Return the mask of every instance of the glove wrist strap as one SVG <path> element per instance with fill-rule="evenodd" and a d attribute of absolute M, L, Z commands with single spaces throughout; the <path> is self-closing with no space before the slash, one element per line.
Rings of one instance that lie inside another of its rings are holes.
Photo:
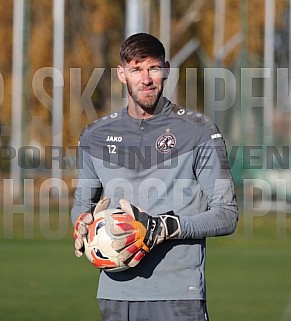
<path fill-rule="evenodd" d="M 181 233 L 181 228 L 179 216 L 174 213 L 173 211 L 169 211 L 169 212 L 162 214 L 159 215 L 159 217 L 164 227 L 164 233 L 165 239 L 171 239 L 175 238 L 177 239 L 180 237 Z"/>

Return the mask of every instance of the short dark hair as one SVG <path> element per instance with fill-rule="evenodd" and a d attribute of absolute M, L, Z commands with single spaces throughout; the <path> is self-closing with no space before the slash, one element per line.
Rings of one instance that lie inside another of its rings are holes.
<path fill-rule="evenodd" d="M 128 63 L 131 61 L 142 61 L 148 58 L 160 59 L 165 60 L 165 50 L 163 45 L 157 38 L 150 34 L 146 33 L 139 33 L 129 36 L 122 44 L 120 50 L 120 55 L 121 63 Z"/>

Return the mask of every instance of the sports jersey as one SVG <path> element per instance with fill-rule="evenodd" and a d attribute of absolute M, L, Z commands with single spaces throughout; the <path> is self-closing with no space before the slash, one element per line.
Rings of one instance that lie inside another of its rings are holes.
<path fill-rule="evenodd" d="M 137 301 L 152 300 L 186 300 L 191 299 L 206 300 L 205 271 L 206 237 L 225 235 L 231 234 L 235 229 L 238 217 L 233 181 L 229 169 L 224 141 L 222 135 L 215 124 L 207 116 L 179 107 L 164 98 L 164 105 L 161 112 L 147 119 L 136 119 L 131 117 L 125 108 L 118 112 L 97 120 L 84 129 L 80 137 L 79 146 L 78 183 L 74 197 L 74 204 L 71 212 L 73 224 L 80 213 L 92 210 L 100 195 L 111 198 L 110 207 L 117 207 L 119 200 L 123 198 L 153 216 L 173 210 L 180 217 L 181 229 L 181 238 L 166 241 L 152 249 L 136 267 L 117 273 L 101 271 L 97 297 L 105 299 Z"/>

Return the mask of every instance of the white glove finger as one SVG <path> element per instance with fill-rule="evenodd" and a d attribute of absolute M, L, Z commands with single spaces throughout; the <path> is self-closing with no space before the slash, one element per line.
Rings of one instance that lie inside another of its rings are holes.
<path fill-rule="evenodd" d="M 124 221 L 122 222 L 118 222 L 110 226 L 110 231 L 112 234 L 117 236 L 130 234 L 135 231 L 136 231 L 136 229 L 132 224 L 131 225 L 132 221 L 127 221 L 129 222 Z"/>
<path fill-rule="evenodd" d="M 88 229 L 86 225 L 87 224 L 85 224 L 82 222 L 81 222 L 78 227 L 78 233 L 82 236 L 86 235 L 88 233 Z"/>
<path fill-rule="evenodd" d="M 115 251 L 119 251 L 125 247 L 125 241 L 123 240 L 116 240 L 112 241 L 112 247 Z"/>
<path fill-rule="evenodd" d="M 87 224 L 91 224 L 93 221 L 93 217 L 91 213 L 87 213 L 87 214 L 83 216 L 82 221 L 82 223 Z"/>
<path fill-rule="evenodd" d="M 105 198 L 101 200 L 97 203 L 97 204 L 94 210 L 94 213 L 92 214 L 97 214 L 97 213 L 106 209 L 107 209 L 111 201 L 111 199 L 109 198 Z"/>
<path fill-rule="evenodd" d="M 146 254 L 146 252 L 142 250 L 138 251 L 128 262 L 127 260 L 127 265 L 130 267 L 135 267 L 142 259 Z"/>
<path fill-rule="evenodd" d="M 113 240 L 111 244 L 113 249 L 116 251 L 119 251 L 123 249 L 129 245 L 135 242 L 135 234 L 137 233 L 132 233 L 127 236 L 122 238 L 121 238 Z"/>
<path fill-rule="evenodd" d="M 135 218 L 133 213 L 131 205 L 128 201 L 124 199 L 120 199 L 119 202 L 121 209 L 125 212 L 129 214 L 134 218 Z"/>
<path fill-rule="evenodd" d="M 78 250 L 82 249 L 84 245 L 84 243 L 82 237 L 78 235 L 78 236 L 75 241 L 75 249 Z"/>
<path fill-rule="evenodd" d="M 138 242 L 134 242 L 120 251 L 118 255 L 119 260 L 123 262 L 127 262 L 125 263 L 128 264 L 130 258 L 136 255 L 136 253 L 140 252 L 141 250 L 139 245 Z"/>
<path fill-rule="evenodd" d="M 76 257 L 80 257 L 83 256 L 84 253 L 80 251 L 77 249 L 75 249 L 75 255 Z"/>

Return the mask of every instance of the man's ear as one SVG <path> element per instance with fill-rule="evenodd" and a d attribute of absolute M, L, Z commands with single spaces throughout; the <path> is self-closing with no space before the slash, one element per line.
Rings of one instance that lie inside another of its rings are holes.
<path fill-rule="evenodd" d="M 165 81 L 168 77 L 170 73 L 170 64 L 167 60 L 165 63 L 165 66 L 163 70 L 164 75 L 163 79 L 164 77 Z"/>
<path fill-rule="evenodd" d="M 117 68 L 117 74 L 120 81 L 124 84 L 126 84 L 126 79 L 125 72 L 124 68 L 120 65 L 118 65 Z"/>

